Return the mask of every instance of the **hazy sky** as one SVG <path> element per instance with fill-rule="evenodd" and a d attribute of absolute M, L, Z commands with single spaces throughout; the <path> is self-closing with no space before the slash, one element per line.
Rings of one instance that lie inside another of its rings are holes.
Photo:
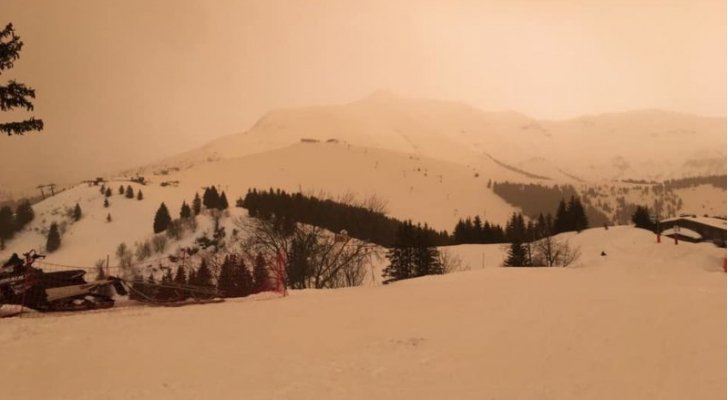
<path fill-rule="evenodd" d="M 171 154 L 225 134 L 243 131 L 267 110 L 282 107 L 352 101 L 380 88 L 408 96 L 458 100 L 489 110 L 512 109 L 539 118 L 566 118 L 582 114 L 645 108 L 661 108 L 715 116 L 726 115 L 726 49 L 725 0 L 472 1 L 462 0 L 422 1 L 283 1 L 79 0 L 0 0 L 1 23 L 12 21 L 26 44 L 16 67 L 0 79 L 17 78 L 37 88 L 36 115 L 45 119 L 47 129 L 35 138 L 1 138 L 4 150 L 24 152 L 34 149 L 53 159 L 61 151 L 70 151 L 89 165 L 116 167 L 154 160 L 162 153 Z"/>

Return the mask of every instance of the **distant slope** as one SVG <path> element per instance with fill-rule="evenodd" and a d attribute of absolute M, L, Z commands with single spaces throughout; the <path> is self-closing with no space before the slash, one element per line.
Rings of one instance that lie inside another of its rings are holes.
<path fill-rule="evenodd" d="M 491 221 L 503 224 L 515 209 L 486 188 L 489 177 L 484 174 L 476 175 L 472 169 L 458 164 L 379 149 L 365 148 L 346 144 L 322 143 L 305 144 L 301 143 L 274 151 L 237 158 L 205 163 L 168 175 L 164 179 L 180 180 L 180 187 L 190 192 L 198 190 L 203 184 L 218 184 L 231 196 L 240 196 L 250 188 L 266 189 L 272 187 L 294 192 L 318 193 L 323 192 L 336 197 L 351 193 L 361 200 L 375 196 L 386 203 L 388 213 L 395 218 L 424 222 L 439 230 L 444 229 L 451 230 L 459 218 L 478 214 Z"/>
<path fill-rule="evenodd" d="M 498 179 L 508 179 L 507 174 L 515 172 L 525 181 L 547 177 L 558 182 L 566 182 L 648 178 L 655 179 L 725 173 L 725 136 L 726 122 L 724 118 L 708 118 L 666 111 L 648 110 L 595 115 L 560 121 L 539 121 L 514 112 L 486 112 L 460 103 L 406 98 L 383 92 L 378 92 L 361 100 L 346 104 L 270 111 L 245 133 L 224 137 L 198 149 L 164 161 L 154 166 L 187 166 L 210 160 L 224 159 L 265 152 L 310 139 L 321 141 L 335 140 L 361 146 L 385 149 L 450 161 L 482 170 Z"/>

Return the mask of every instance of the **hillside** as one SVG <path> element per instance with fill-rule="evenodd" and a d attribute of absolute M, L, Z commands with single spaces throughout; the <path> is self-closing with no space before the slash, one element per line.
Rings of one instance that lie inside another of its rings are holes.
<path fill-rule="evenodd" d="M 249 154 L 260 153 L 287 146 L 306 138 L 324 141 L 333 139 L 361 146 L 386 149 L 474 166 L 496 179 L 504 179 L 515 170 L 524 172 L 516 174 L 521 180 L 533 180 L 533 174 L 559 182 L 595 181 L 627 178 L 658 179 L 725 173 L 725 118 L 708 118 L 656 110 L 648 110 L 595 115 L 560 121 L 537 120 L 514 112 L 486 112 L 460 103 L 406 98 L 385 92 L 377 92 L 361 100 L 347 104 L 279 110 L 268 113 L 246 132 L 218 139 L 199 149 L 167 160 L 157 165 L 186 166 L 209 160 L 234 158 Z"/>
<path fill-rule="evenodd" d="M 2 321 L 0 350 L 8 362 L 0 363 L 0 375 L 14 377 L 3 384 L 3 394 L 10 398 L 109 399 L 149 398 L 160 399 L 226 398 L 271 399 L 443 399 L 455 393 L 462 399 L 502 398 L 615 399 L 719 399 L 725 395 L 726 354 L 725 277 L 719 266 L 725 251 L 706 244 L 656 244 L 650 232 L 626 227 L 588 230 L 569 238 L 583 250 L 582 264 L 567 268 L 489 268 L 498 262 L 488 254 L 485 269 L 400 282 L 385 286 L 319 291 L 295 291 L 286 298 L 254 297 L 210 305 L 175 308 L 124 308 L 62 316 L 31 316 Z M 480 264 L 481 252 L 495 255 L 494 246 L 458 246 L 454 251 Z"/>
<path fill-rule="evenodd" d="M 459 218 L 478 214 L 502 224 L 515 209 L 487 188 L 487 177 L 479 176 L 471 169 L 457 164 L 377 149 L 369 149 L 338 143 L 298 144 L 263 154 L 205 163 L 189 169 L 150 176 L 147 186 L 115 179 L 107 184 L 112 190 L 109 209 L 103 206 L 104 198 L 97 186 L 79 185 L 33 205 L 36 217 L 28 227 L 6 243 L 7 248 L 0 252 L 0 259 L 31 249 L 44 249 L 48 228 L 53 221 L 60 224 L 63 232 L 61 248 L 52 255 L 56 263 L 89 266 L 110 254 L 113 266 L 116 247 L 123 242 L 130 246 L 151 238 L 154 215 L 161 202 L 165 202 L 173 217 L 177 217 L 183 200 L 190 203 L 196 193 L 202 194 L 204 186 L 215 185 L 225 192 L 232 206 L 225 223 L 230 233 L 235 227 L 233 219 L 247 214 L 246 210 L 234 208 L 235 200 L 244 195 L 250 188 L 267 189 L 272 186 L 293 192 L 300 191 L 324 197 L 330 195 L 341 200 L 364 201 L 374 198 L 383 205 L 390 216 L 428 224 L 435 229 L 451 231 Z M 143 191 L 144 200 L 128 199 L 117 193 L 120 185 Z M 75 223 L 65 213 L 78 203 L 83 211 L 83 218 Z M 200 217 L 198 235 L 211 228 L 210 218 Z M 175 247 L 190 242 L 195 237 L 188 237 Z M 109 213 L 113 221 L 106 222 Z"/>
<path fill-rule="evenodd" d="M 58 264 L 76 266 L 92 267 L 94 263 L 109 256 L 111 265 L 119 265 L 115 253 L 118 245 L 123 242 L 134 251 L 135 244 L 151 239 L 153 235 L 153 218 L 161 202 L 165 202 L 174 218 L 178 217 L 182 201 L 190 202 L 194 196 L 195 191 L 187 193 L 173 187 L 145 186 L 127 182 L 115 181 L 108 183 L 114 193 L 109 199 L 110 207 L 103 207 L 104 197 L 99 191 L 99 186 L 79 185 L 38 203 L 34 205 L 35 219 L 22 231 L 6 243 L 6 250 L 0 250 L 0 260 L 7 260 L 13 252 L 20 253 L 35 249 L 44 254 L 48 228 L 52 222 L 58 223 L 62 232 L 61 248 L 49 255 L 47 261 Z M 212 230 L 212 220 L 207 216 L 199 216 L 196 233 L 187 235 L 179 241 L 169 241 L 165 254 L 175 252 L 179 246 L 187 246 L 198 236 Z M 144 200 L 130 199 L 118 194 L 117 187 L 131 185 L 135 192 L 142 189 Z M 232 208 L 229 212 L 229 217 L 223 221 L 229 233 L 234 227 L 234 218 L 246 216 L 245 210 Z M 76 223 L 66 212 L 76 204 L 82 208 L 83 217 Z M 112 218 L 111 222 L 106 221 L 109 214 Z"/>

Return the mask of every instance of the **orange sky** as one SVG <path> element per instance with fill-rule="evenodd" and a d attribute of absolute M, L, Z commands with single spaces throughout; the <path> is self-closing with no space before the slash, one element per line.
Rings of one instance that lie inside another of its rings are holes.
<path fill-rule="evenodd" d="M 287 106 L 348 102 L 381 88 L 409 96 L 458 100 L 489 110 L 511 109 L 539 118 L 566 118 L 582 114 L 645 108 L 659 108 L 716 116 L 726 115 L 726 50 L 725 1 L 706 0 L 468 1 L 323 1 L 198 1 L 0 0 L 3 21 L 12 21 L 26 44 L 15 68 L 0 78 L 17 78 L 37 88 L 36 114 L 47 122 L 43 139 L 3 140 L 3 146 L 19 152 L 36 149 L 50 157 L 58 151 L 72 149 L 89 163 L 113 167 L 148 161 L 198 145 L 218 136 L 243 131 L 267 110 Z"/>

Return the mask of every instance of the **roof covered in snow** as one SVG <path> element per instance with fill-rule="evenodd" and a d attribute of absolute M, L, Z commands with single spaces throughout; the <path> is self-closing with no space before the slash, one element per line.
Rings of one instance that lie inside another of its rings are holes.
<path fill-rule="evenodd" d="M 666 219 L 661 221 L 661 224 L 665 225 L 669 225 L 671 223 L 676 223 L 680 221 L 691 221 L 703 225 L 710 227 L 719 229 L 726 230 L 726 221 L 725 219 L 710 217 L 678 217 Z"/>

